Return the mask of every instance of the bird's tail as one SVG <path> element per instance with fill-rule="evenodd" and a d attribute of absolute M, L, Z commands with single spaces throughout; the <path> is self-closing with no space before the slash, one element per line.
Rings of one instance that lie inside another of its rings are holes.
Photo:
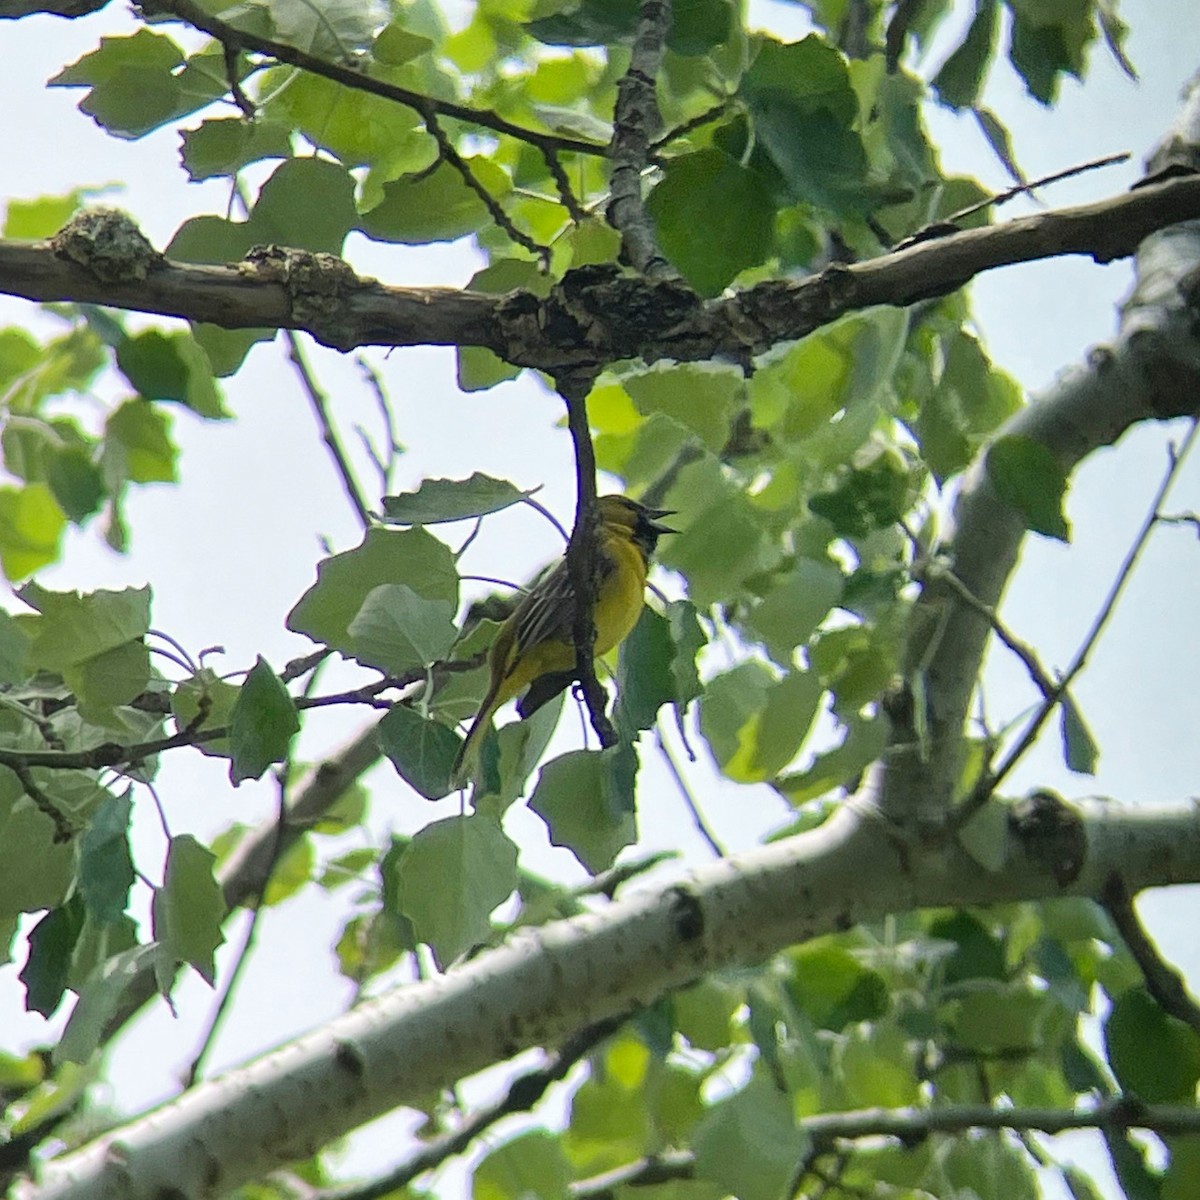
<path fill-rule="evenodd" d="M 492 726 L 492 719 L 499 704 L 495 689 L 485 697 L 455 758 L 450 777 L 451 788 L 456 790 L 464 787 L 474 774 L 483 741 Z"/>

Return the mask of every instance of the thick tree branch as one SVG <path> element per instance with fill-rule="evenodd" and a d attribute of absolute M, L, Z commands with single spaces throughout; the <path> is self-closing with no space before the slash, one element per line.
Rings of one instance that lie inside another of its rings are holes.
<path fill-rule="evenodd" d="M 649 281 L 597 268 L 571 272 L 545 300 L 521 291 L 500 297 L 455 289 L 394 288 L 358 275 L 336 256 L 279 250 L 255 254 L 231 266 L 193 266 L 158 260 L 139 278 L 101 278 L 85 265 L 59 256 L 50 244 L 0 240 L 0 292 L 41 302 L 76 301 L 213 323 L 227 328 L 272 327 L 305 330 L 321 343 L 344 351 L 360 346 L 458 345 L 487 347 L 510 362 L 554 373 L 626 359 L 695 361 L 721 357 L 740 362 L 782 341 L 796 340 L 847 313 L 878 304 L 902 306 L 950 292 L 983 271 L 1027 261 L 1080 253 L 1103 263 L 1132 254 L 1150 233 L 1200 217 L 1200 178 L 1172 178 L 1099 203 L 1023 217 L 1001 225 L 961 231 L 848 266 L 840 265 L 798 282 L 770 282 L 725 299 L 702 303 L 678 283 Z"/>
<path fill-rule="evenodd" d="M 998 434 L 1025 436 L 1050 450 L 1066 476 L 1093 451 L 1111 444 L 1136 422 L 1200 413 L 1200 343 L 1195 316 L 1200 268 L 1200 226 L 1181 223 L 1148 236 L 1137 252 L 1137 288 L 1123 310 L 1119 337 L 1112 347 L 1092 352 L 1086 365 L 1058 381 L 1051 391 L 1017 414 Z M 881 805 L 895 817 L 941 822 L 959 784 L 964 729 L 991 625 L 977 605 L 966 605 L 944 579 L 927 582 L 915 608 L 907 651 L 908 678 L 923 677 L 916 693 L 928 700 L 920 722 L 927 735 L 919 738 L 902 721 L 896 729 L 881 794 Z M 994 610 L 1012 573 L 1026 529 L 1021 515 L 995 492 L 982 454 L 963 480 L 944 552 L 954 577 L 984 608 Z M 1193 86 L 1174 139 L 1200 139 L 1200 87 Z"/>
<path fill-rule="evenodd" d="M 621 233 L 624 258 L 638 271 L 649 278 L 674 278 L 677 274 L 660 252 L 642 196 L 642 176 L 649 162 L 650 146 L 662 128 L 657 96 L 657 80 L 672 19 L 671 0 L 642 0 L 628 69 L 618 83 L 611 154 L 613 162 L 610 185 L 611 199 L 607 208 L 608 222 Z"/>
<path fill-rule="evenodd" d="M 952 841 L 934 849 L 896 843 L 890 825 L 865 805 L 847 804 L 817 830 L 707 866 L 662 890 L 624 896 L 603 911 L 543 926 L 430 981 L 401 987 L 358 1006 L 322 1028 L 190 1092 L 44 1166 L 38 1182 L 24 1181 L 13 1192 L 15 1200 L 152 1200 L 169 1191 L 198 1198 L 216 1196 L 298 1158 L 380 1114 L 530 1047 L 560 1044 L 575 1029 L 646 1003 L 721 966 L 754 963 L 805 938 L 917 907 L 1000 903 L 1065 895 L 1098 896 L 1115 869 L 1134 892 L 1146 886 L 1200 881 L 1200 813 L 1194 804 L 1121 806 L 1105 800 L 1071 807 L 1068 815 L 1082 833 L 1084 852 L 1065 874 L 1021 820 L 1009 821 L 1003 869 L 990 873 Z"/>

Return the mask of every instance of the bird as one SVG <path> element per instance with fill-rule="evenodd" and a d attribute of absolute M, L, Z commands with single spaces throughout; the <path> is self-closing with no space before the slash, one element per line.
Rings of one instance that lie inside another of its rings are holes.
<path fill-rule="evenodd" d="M 574 633 L 575 604 L 566 555 L 521 598 L 493 641 L 488 656 L 489 678 L 487 690 L 451 770 L 451 786 L 462 787 L 474 770 L 482 742 L 500 705 L 525 691 L 518 703 L 518 714 L 525 719 L 569 686 L 577 678 Z M 596 633 L 593 653 L 598 658 L 621 643 L 634 627 L 641 614 L 650 559 L 661 535 L 677 531 L 659 522 L 675 510 L 651 508 L 627 496 L 618 494 L 600 497 L 597 502 L 596 542 L 593 561 L 596 581 L 593 619 Z"/>

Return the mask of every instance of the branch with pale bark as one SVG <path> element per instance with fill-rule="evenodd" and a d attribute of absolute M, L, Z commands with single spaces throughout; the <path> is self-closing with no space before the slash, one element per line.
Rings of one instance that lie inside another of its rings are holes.
<path fill-rule="evenodd" d="M 198 1085 L 175 1100 L 43 1166 L 39 1180 L 18 1183 L 13 1200 L 92 1200 L 102 1194 L 149 1200 L 167 1192 L 211 1198 L 311 1154 L 315 1148 L 395 1108 L 534 1046 L 555 1046 L 581 1027 L 644 1004 L 726 966 L 755 963 L 796 942 L 888 914 L 937 905 L 993 904 L 1071 895 L 1098 896 L 1115 870 L 1131 889 L 1200 881 L 1200 813 L 1193 804 L 1124 806 L 1105 801 L 1073 805 L 1058 824 L 1070 833 L 1061 845 L 1043 835 L 1050 823 L 1008 822 L 1002 870 L 988 871 L 953 841 L 933 847 L 901 843 L 890 823 L 866 804 L 847 804 L 816 830 L 703 867 L 662 890 L 633 894 L 600 911 L 528 931 L 437 978 L 394 989 L 250 1064 Z"/>

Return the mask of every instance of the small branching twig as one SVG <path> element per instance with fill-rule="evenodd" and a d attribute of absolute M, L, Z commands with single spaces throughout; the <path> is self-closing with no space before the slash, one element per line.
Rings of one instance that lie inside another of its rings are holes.
<path fill-rule="evenodd" d="M 1191 997 L 1179 972 L 1162 957 L 1137 914 L 1131 897 L 1121 878 L 1114 874 L 1107 881 L 1099 899 L 1113 921 L 1126 945 L 1142 972 L 1147 989 L 1164 1011 L 1189 1025 L 1195 1032 L 1200 1033 L 1200 1006 Z"/>
<path fill-rule="evenodd" d="M 13 756 L 7 754 L 0 761 L 16 775 L 25 793 L 41 813 L 51 820 L 55 830 L 53 839 L 55 843 L 63 843 L 71 840 L 77 831 L 68 818 L 57 805 L 43 790 L 34 779 L 28 761 L 23 761 L 19 755 Z M 47 753 L 60 753 L 54 750 Z"/>
<path fill-rule="evenodd" d="M 576 467 L 577 501 L 575 523 L 569 542 L 566 556 L 574 603 L 573 634 L 576 652 L 576 670 L 592 724 L 602 747 L 616 744 L 616 733 L 606 712 L 607 694 L 597 679 L 593 653 L 596 634 L 594 619 L 597 575 L 596 565 L 597 499 L 595 459 L 585 402 L 595 376 L 587 373 L 558 378 L 556 385 L 567 406 L 568 424 L 574 448 Z"/>
<path fill-rule="evenodd" d="M 656 736 L 657 746 L 665 761 L 697 830 L 716 858 L 727 858 L 727 852 L 707 823 L 689 786 L 665 739 L 660 723 Z"/>
<path fill-rule="evenodd" d="M 344 490 L 364 528 L 370 527 L 371 519 L 369 508 L 365 502 L 344 449 L 331 421 L 328 409 L 328 399 L 318 384 L 305 358 L 299 338 L 294 330 L 286 330 L 285 335 L 288 348 L 288 358 L 295 367 L 311 406 L 321 432 L 321 436 L 337 468 Z"/>
<path fill-rule="evenodd" d="M 1044 725 L 1087 663 L 1090 655 L 1111 618 L 1156 525 L 1160 523 L 1162 506 L 1196 438 L 1200 423 L 1195 418 L 1180 445 L 1169 447 L 1169 464 L 1146 517 L 1134 538 L 1109 591 L 1073 660 L 1029 722 L 1022 735 L 995 770 L 984 773 L 966 800 L 956 807 L 952 816 L 952 826 L 959 829 L 981 808 L 1034 744 Z"/>
<path fill-rule="evenodd" d="M 720 119 L 729 109 L 732 102 L 731 98 L 727 97 L 710 108 L 664 133 L 650 142 L 648 150 L 653 154 L 672 142 L 686 136 L 697 129 Z"/>
<path fill-rule="evenodd" d="M 543 147 L 542 152 L 548 169 L 554 181 L 559 195 L 572 220 L 577 224 L 588 220 L 588 215 L 574 191 L 557 151 L 550 147 Z"/>
<path fill-rule="evenodd" d="M 609 223 L 621 234 L 624 256 L 632 267 L 649 278 L 674 278 L 676 273 L 659 251 L 642 195 L 642 175 L 649 162 L 651 138 L 659 132 L 661 119 L 655 90 L 671 20 L 671 0 L 642 0 L 629 67 L 618 83 L 612 144 L 611 198 L 606 211 Z"/>
<path fill-rule="evenodd" d="M 582 1029 L 565 1042 L 543 1067 L 520 1075 L 511 1082 L 506 1093 L 500 1100 L 476 1113 L 457 1129 L 448 1132 L 431 1141 L 385 1176 L 360 1184 L 310 1192 L 308 1200 L 375 1200 L 401 1190 L 417 1176 L 438 1166 L 451 1157 L 464 1151 L 473 1141 L 506 1116 L 530 1111 L 541 1099 L 552 1084 L 561 1080 L 582 1059 L 616 1031 L 632 1014 L 624 1013 Z"/>
<path fill-rule="evenodd" d="M 453 144 L 443 128 L 434 109 L 423 114 L 427 130 L 437 144 L 440 158 L 457 171 L 468 188 L 481 200 L 495 224 L 513 241 L 537 257 L 544 271 L 548 271 L 550 262 L 550 248 L 537 242 L 527 234 L 517 228 L 503 208 L 482 182 L 478 179 L 468 163 Z"/>

